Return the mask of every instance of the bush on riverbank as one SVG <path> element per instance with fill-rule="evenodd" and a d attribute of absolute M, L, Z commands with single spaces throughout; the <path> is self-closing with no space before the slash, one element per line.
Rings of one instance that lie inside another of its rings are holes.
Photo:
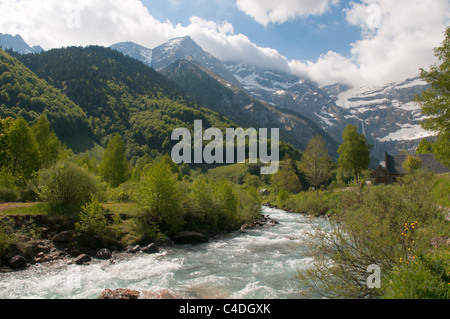
<path fill-rule="evenodd" d="M 435 179 L 432 173 L 425 171 L 418 171 L 404 177 L 399 184 L 379 187 L 370 187 L 352 193 L 348 192 L 343 198 L 339 210 L 330 218 L 331 230 L 318 229 L 310 234 L 311 246 L 315 260 L 315 268 L 299 272 L 299 278 L 321 294 L 333 298 L 363 298 L 383 295 L 388 275 L 398 266 L 405 262 L 412 262 L 420 255 L 425 255 L 430 252 L 430 243 L 433 238 L 449 236 L 450 230 L 449 222 L 445 220 L 443 209 L 437 205 L 432 193 L 433 186 Z M 368 274 L 367 270 L 368 266 L 376 264 L 382 269 L 382 289 L 369 289 L 367 285 Z"/>

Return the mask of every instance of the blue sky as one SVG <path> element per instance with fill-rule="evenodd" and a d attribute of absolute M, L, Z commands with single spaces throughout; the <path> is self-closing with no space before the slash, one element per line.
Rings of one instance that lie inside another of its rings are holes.
<path fill-rule="evenodd" d="M 417 76 L 420 68 L 426 68 L 437 61 L 432 50 L 442 43 L 446 26 L 450 26 L 450 0 L 420 0 L 166 0 L 0 0 L 0 32 L 15 35 L 19 33 L 30 46 L 39 45 L 47 50 L 64 46 L 111 45 L 119 42 L 132 41 L 151 49 L 173 38 L 189 35 L 205 50 L 222 60 L 249 64 L 282 71 L 313 80 L 322 86 L 339 82 L 355 86 L 387 83 Z"/>
<path fill-rule="evenodd" d="M 343 10 L 350 7 L 350 1 L 341 1 L 336 5 L 332 5 L 330 10 L 323 15 L 302 17 L 282 23 L 271 24 L 264 26 L 239 9 L 234 1 L 177 1 L 143 0 L 142 2 L 153 16 L 161 21 L 169 20 L 173 24 L 189 25 L 191 16 L 197 16 L 206 20 L 221 21 L 228 21 L 233 25 L 235 33 L 245 34 L 255 44 L 262 47 L 270 47 L 277 50 L 288 59 L 315 60 L 322 54 L 331 50 L 347 57 L 350 56 L 351 44 L 361 38 L 361 29 L 347 21 Z"/>

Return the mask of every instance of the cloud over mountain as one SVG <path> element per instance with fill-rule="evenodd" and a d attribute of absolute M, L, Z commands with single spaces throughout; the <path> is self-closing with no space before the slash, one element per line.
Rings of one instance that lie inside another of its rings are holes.
<path fill-rule="evenodd" d="M 172 38 L 189 35 L 204 49 L 223 61 L 231 61 L 262 66 L 307 77 L 323 85 L 339 82 L 346 84 L 359 84 L 375 82 L 387 82 L 417 76 L 419 68 L 435 63 L 433 48 L 439 46 L 443 38 L 443 33 L 450 20 L 450 3 L 446 0 L 433 0 L 431 5 L 420 0 L 372 0 L 352 1 L 343 12 L 348 23 L 361 30 L 361 39 L 352 43 L 349 55 L 343 55 L 333 51 L 325 52 L 316 60 L 308 61 L 297 59 L 289 61 L 276 49 L 255 44 L 247 35 L 235 32 L 235 27 L 228 21 L 214 21 L 193 15 L 186 25 L 175 24 L 168 20 L 162 21 L 152 16 L 152 5 L 145 6 L 140 0 L 80 0 L 75 2 L 70 0 L 2 0 L 0 4 L 0 32 L 14 35 L 19 33 L 29 45 L 40 45 L 45 49 L 64 46 L 97 44 L 107 46 L 117 42 L 132 41 L 149 48 L 155 47 Z M 294 19 L 302 19 L 323 14 L 332 10 L 338 10 L 338 0 L 280 0 L 276 1 L 260 0 L 235 0 L 235 10 L 244 12 L 262 25 L 281 24 Z"/>

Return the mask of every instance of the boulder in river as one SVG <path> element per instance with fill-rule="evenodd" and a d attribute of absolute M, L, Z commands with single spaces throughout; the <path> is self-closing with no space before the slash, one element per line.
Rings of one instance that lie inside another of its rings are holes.
<path fill-rule="evenodd" d="M 79 255 L 75 260 L 75 263 L 79 265 L 82 265 L 91 261 L 92 259 L 89 255 L 83 254 Z"/>
<path fill-rule="evenodd" d="M 111 259 L 112 255 L 111 251 L 109 249 L 105 248 L 103 248 L 96 253 L 96 257 L 99 259 L 106 260 Z"/>
<path fill-rule="evenodd" d="M 157 245 L 153 243 L 152 243 L 147 246 L 141 249 L 142 252 L 149 254 L 159 253 L 159 249 Z"/>
<path fill-rule="evenodd" d="M 204 243 L 208 242 L 208 237 L 201 233 L 195 232 L 181 232 L 174 236 L 173 236 L 172 240 L 177 244 L 193 244 Z"/>
<path fill-rule="evenodd" d="M 16 269 L 25 268 L 27 265 L 27 261 L 24 257 L 20 255 L 16 255 L 9 260 L 9 265 L 11 268 Z"/>

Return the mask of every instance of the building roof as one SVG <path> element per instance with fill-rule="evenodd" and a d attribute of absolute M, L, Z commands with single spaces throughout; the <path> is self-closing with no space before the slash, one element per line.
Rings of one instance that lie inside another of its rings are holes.
<path fill-rule="evenodd" d="M 434 155 L 430 154 L 421 154 L 417 155 L 414 155 L 419 157 L 422 161 L 421 169 L 429 169 L 435 173 L 435 174 L 448 173 L 450 172 L 449 168 L 442 165 L 439 161 L 434 158 Z M 390 155 L 386 154 L 386 168 L 391 175 L 402 175 L 407 173 L 402 166 L 403 163 L 406 159 L 408 155 Z"/>

